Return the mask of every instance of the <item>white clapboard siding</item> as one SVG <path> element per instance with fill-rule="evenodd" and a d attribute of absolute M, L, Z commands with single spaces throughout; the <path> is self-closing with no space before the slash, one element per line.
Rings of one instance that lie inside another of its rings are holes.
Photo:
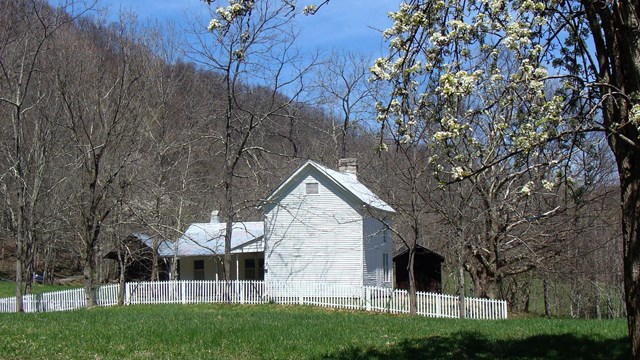
<path fill-rule="evenodd" d="M 265 212 L 265 262 L 267 269 L 265 279 L 272 281 L 287 281 L 291 280 L 362 285 L 362 227 L 362 215 L 353 207 L 335 185 L 317 173 L 313 172 L 306 177 L 293 184 L 276 205 L 269 207 Z M 318 195 L 305 195 L 305 189 L 308 182 L 318 183 Z"/>
<path fill-rule="evenodd" d="M 341 309 L 362 310 L 397 314 L 409 312 L 409 298 L 407 290 L 397 290 L 381 287 L 370 287 L 341 284 L 313 282 L 217 281 L 162 281 L 160 282 L 125 283 L 125 305 L 144 304 L 180 304 L 213 303 L 256 304 L 272 303 L 298 305 L 308 305 Z M 28 295 L 23 298 L 25 312 L 38 312 L 71 310 L 86 307 L 84 289 L 73 289 L 36 295 Z M 459 300 L 458 296 L 417 292 L 417 313 L 423 316 L 445 318 L 457 318 L 461 317 Z M 471 319 L 487 319 L 491 320 L 507 318 L 507 301 L 485 299 L 465 298 L 465 317 Z M 119 285 L 115 284 L 100 287 L 95 290 L 97 306 L 111 306 L 117 304 L 119 292 Z M 0 299 L 0 312 L 15 312 L 15 298 Z"/>
<path fill-rule="evenodd" d="M 385 230 L 386 226 L 380 220 L 370 217 L 365 217 L 363 224 L 363 250 L 364 254 L 363 265 L 363 285 L 366 286 L 392 287 L 392 281 L 385 282 L 383 268 L 383 254 L 388 254 L 389 268 L 388 280 L 393 279 L 393 266 L 392 262 L 393 250 L 393 245 L 390 237 L 385 239 Z M 387 222 L 390 226 L 390 220 L 386 219 Z"/>

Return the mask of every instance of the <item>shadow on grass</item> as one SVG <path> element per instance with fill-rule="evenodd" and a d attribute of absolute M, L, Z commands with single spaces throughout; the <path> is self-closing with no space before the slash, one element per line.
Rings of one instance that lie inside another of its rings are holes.
<path fill-rule="evenodd" d="M 489 340 L 480 333 L 470 332 L 460 332 L 447 336 L 437 336 L 418 339 L 410 339 L 381 348 L 362 348 L 352 347 L 322 356 L 321 359 L 490 359 L 621 359 L 630 359 L 630 351 L 627 338 L 599 340 L 567 334 L 561 335 L 541 335 L 518 340 Z"/>

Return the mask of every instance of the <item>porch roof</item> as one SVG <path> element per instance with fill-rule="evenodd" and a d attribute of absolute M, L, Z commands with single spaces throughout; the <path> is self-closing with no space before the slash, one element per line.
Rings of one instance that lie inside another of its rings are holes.
<path fill-rule="evenodd" d="M 209 256 L 219 254 L 224 254 L 225 249 L 224 238 L 226 227 L 226 223 L 195 223 L 190 225 L 183 235 L 178 239 L 177 252 L 177 257 L 204 256 Z M 264 247 L 261 241 L 264 234 L 264 222 L 238 222 L 233 224 L 231 239 L 231 253 L 241 252 L 245 246 L 259 242 L 258 247 L 258 251 L 264 251 Z M 165 254 L 161 254 L 161 256 L 174 256 L 173 249 L 171 249 Z"/>
<path fill-rule="evenodd" d="M 158 247 L 157 249 L 159 256 L 169 256 L 173 254 L 172 245 L 171 241 L 164 240 L 160 240 L 157 245 Z M 130 235 L 138 239 L 148 247 L 152 250 L 154 245 L 153 240 L 151 236 L 145 233 L 134 233 Z"/>

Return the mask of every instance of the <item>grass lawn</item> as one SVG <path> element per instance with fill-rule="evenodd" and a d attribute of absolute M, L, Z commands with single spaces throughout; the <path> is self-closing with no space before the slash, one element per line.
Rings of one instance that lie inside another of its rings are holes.
<path fill-rule="evenodd" d="M 32 283 L 32 293 L 35 294 L 41 294 L 39 293 L 58 291 L 67 290 L 82 287 L 78 285 L 52 285 Z M 5 281 L 0 281 L 0 298 L 13 297 L 15 296 L 15 282 Z"/>
<path fill-rule="evenodd" d="M 290 307 L 275 305 L 208 305 L 158 305 L 87 309 L 67 312 L 28 314 L 0 314 L 0 359 L 7 359 L 192 359 L 482 359 L 629 359 L 625 321 L 521 319 L 500 321 L 451 320 L 332 310 L 309 307 Z"/>

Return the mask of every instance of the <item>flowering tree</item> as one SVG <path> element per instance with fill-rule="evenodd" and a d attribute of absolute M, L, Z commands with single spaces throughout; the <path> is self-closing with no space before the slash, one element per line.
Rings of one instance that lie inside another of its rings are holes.
<path fill-rule="evenodd" d="M 390 16 L 395 23 L 382 35 L 389 40 L 390 56 L 377 60 L 371 69 L 374 79 L 389 82 L 392 86 L 388 103 L 378 103 L 379 120 L 399 136 L 401 142 L 408 142 L 424 124 L 434 127 L 434 144 L 444 149 L 459 141 L 470 145 L 481 144 L 487 136 L 497 136 L 504 141 L 501 155 L 487 158 L 472 152 L 440 164 L 441 173 L 448 175 L 447 183 L 469 178 L 503 163 L 540 155 L 551 141 L 564 152 L 561 161 L 571 161 L 574 149 L 589 140 L 588 133 L 599 132 L 604 134 L 617 162 L 621 189 L 625 284 L 629 329 L 634 357 L 640 358 L 640 218 L 637 213 L 640 206 L 640 17 L 640 2 L 628 0 L 536 1 L 472 0 L 466 1 L 434 0 L 409 0 Z M 549 185 L 539 180 L 533 185 L 544 188 Z M 484 124 L 486 131 L 477 131 L 477 124 Z"/>
<path fill-rule="evenodd" d="M 516 276 L 542 267 L 556 255 L 563 236 L 556 236 L 560 231 L 556 225 L 568 209 L 575 206 L 571 196 L 574 188 L 582 188 L 580 183 L 586 178 L 585 166 L 576 160 L 565 160 L 565 148 L 551 143 L 537 151 L 513 155 L 509 160 L 500 161 L 510 149 L 501 132 L 491 131 L 492 122 L 473 121 L 467 124 L 467 131 L 480 136 L 474 138 L 452 135 L 429 123 L 437 122 L 435 117 L 415 125 L 410 137 L 397 138 L 388 151 L 392 166 L 386 166 L 394 180 L 390 182 L 392 204 L 401 216 L 396 234 L 409 250 L 409 268 L 412 268 L 411 256 L 417 242 L 432 242 L 439 236 L 433 232 L 447 232 L 446 248 L 451 252 L 448 257 L 457 267 L 462 267 L 471 275 L 475 296 L 493 298 L 507 295 L 501 285 L 505 280 L 516 281 Z M 499 112 L 487 111 L 486 116 L 497 117 L 502 116 L 513 126 L 517 125 L 521 116 L 518 111 L 507 108 Z M 465 181 L 456 180 L 464 177 L 466 169 L 475 166 L 480 161 L 492 165 Z M 581 158 L 590 158 L 589 152 L 575 148 L 574 153 L 581 153 Z M 434 228 L 428 224 L 436 221 L 441 225 Z M 566 177 L 575 179 L 566 184 Z M 412 228 L 411 232 L 399 230 Z"/>

